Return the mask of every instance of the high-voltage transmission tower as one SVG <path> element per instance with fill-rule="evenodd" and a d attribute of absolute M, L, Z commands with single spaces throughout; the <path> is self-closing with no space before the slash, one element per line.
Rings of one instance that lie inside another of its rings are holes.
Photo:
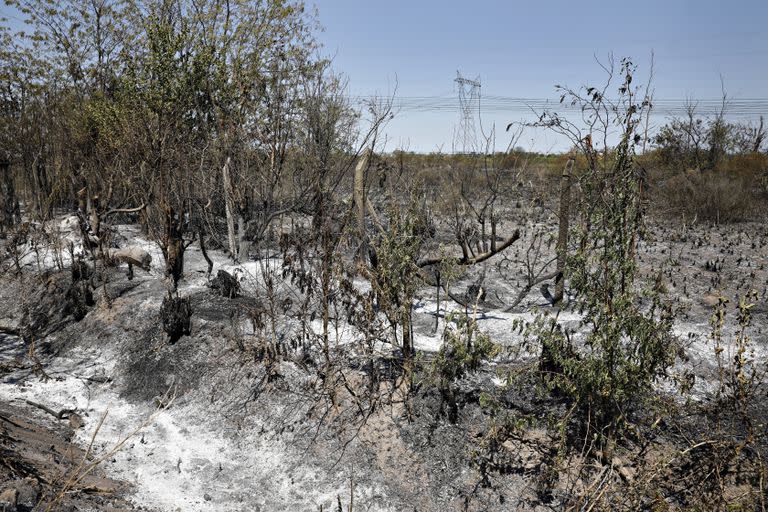
<path fill-rule="evenodd" d="M 477 135 L 475 127 L 475 108 L 479 111 L 480 91 L 481 85 L 479 77 L 473 80 L 462 77 L 461 73 L 457 70 L 457 78 L 454 80 L 457 84 L 459 99 L 459 106 L 460 120 L 458 129 L 455 135 L 454 148 L 454 152 L 460 150 L 463 154 L 476 153 Z"/>

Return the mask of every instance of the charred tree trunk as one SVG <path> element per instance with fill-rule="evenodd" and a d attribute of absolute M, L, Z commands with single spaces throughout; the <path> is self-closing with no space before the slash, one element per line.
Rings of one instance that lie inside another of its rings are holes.
<path fill-rule="evenodd" d="M 167 205 L 163 208 L 165 217 L 163 252 L 166 264 L 165 271 L 166 276 L 172 279 L 173 288 L 176 289 L 178 281 L 183 277 L 185 244 L 183 238 L 183 227 L 184 217 L 183 212 L 176 212 L 171 206 Z"/>
<path fill-rule="evenodd" d="M 205 243 L 205 231 L 201 228 L 198 233 L 201 252 L 207 264 L 207 268 L 206 277 L 210 278 L 214 266 L 213 262 L 208 255 Z"/>
<path fill-rule="evenodd" d="M 567 254 L 571 193 L 571 175 L 574 162 L 574 158 L 569 158 L 564 169 L 561 180 L 559 219 L 559 226 L 557 246 L 556 274 L 555 289 L 553 300 L 553 304 L 558 304 L 563 300 L 564 292 L 564 284 L 565 280 L 564 276 Z"/>
<path fill-rule="evenodd" d="M 491 251 L 494 252 L 497 250 L 497 232 L 498 218 L 492 212 L 491 217 Z"/>
<path fill-rule="evenodd" d="M 414 354 L 413 346 L 412 325 L 412 298 L 408 297 L 404 303 L 400 321 L 402 329 L 402 344 L 403 366 L 404 374 L 406 382 L 410 383 L 412 375 Z"/>
<path fill-rule="evenodd" d="M 222 170 L 225 202 L 225 210 L 227 226 L 228 243 L 231 256 L 234 260 L 238 260 L 237 242 L 235 236 L 235 221 L 234 216 L 235 210 L 234 197 L 234 192 L 231 180 L 230 169 L 229 169 L 231 160 L 228 156 Z"/>
<path fill-rule="evenodd" d="M 354 188 L 353 192 L 356 211 L 357 231 L 360 238 L 360 245 L 358 255 L 358 261 L 364 262 L 367 254 L 367 243 L 365 229 L 365 173 L 370 157 L 370 152 L 366 149 L 356 165 L 354 179 Z"/>
<path fill-rule="evenodd" d="M 101 217 L 100 212 L 101 205 L 100 203 L 100 199 L 98 195 L 94 195 L 91 199 L 90 216 L 90 224 L 91 232 L 95 237 L 100 238 Z"/>
<path fill-rule="evenodd" d="M 322 246 L 322 264 L 321 279 L 323 310 L 323 348 L 326 364 L 330 365 L 329 329 L 330 311 L 332 267 L 332 246 L 330 230 L 326 219 L 325 218 L 323 223 Z"/>
<path fill-rule="evenodd" d="M 441 278 L 441 274 L 439 268 L 435 268 L 434 272 L 435 276 L 436 298 L 436 303 L 435 322 L 432 331 L 433 335 L 437 332 L 439 325 L 440 298 Z"/>
<path fill-rule="evenodd" d="M 191 315 L 192 313 L 189 298 L 175 297 L 170 294 L 162 301 L 160 313 L 163 330 L 169 337 L 169 342 L 173 343 L 183 336 L 191 334 Z"/>
<path fill-rule="evenodd" d="M 238 261 L 247 261 L 249 257 L 249 246 L 248 242 L 245 238 L 247 222 L 243 213 L 246 207 L 242 205 L 238 214 L 237 221 L 237 257 Z"/>
<path fill-rule="evenodd" d="M 10 162 L 6 161 L 0 161 L 0 173 L 2 180 L 1 184 L 3 189 L 2 200 L 3 198 L 3 213 L 2 226 L 3 232 L 7 229 L 12 228 L 16 222 L 20 220 L 19 209 L 18 202 L 16 196 L 14 183 L 10 167 Z"/>
<path fill-rule="evenodd" d="M 482 242 L 481 247 L 481 253 L 488 252 L 488 240 L 486 230 L 486 220 L 484 216 L 480 221 L 481 227 L 481 238 Z"/>
<path fill-rule="evenodd" d="M 184 247 L 183 240 L 177 238 L 168 240 L 167 244 L 166 271 L 166 276 L 171 277 L 173 281 L 174 288 L 177 286 L 178 282 L 183 276 L 184 256 Z"/>
<path fill-rule="evenodd" d="M 46 220 L 51 216 L 51 205 L 49 200 L 50 196 L 50 188 L 48 182 L 45 164 L 38 161 L 38 162 L 34 170 L 35 184 L 37 191 L 37 208 L 41 219 Z"/>
<path fill-rule="evenodd" d="M 78 204 L 77 217 L 84 250 L 88 252 L 92 257 L 96 257 L 93 251 L 94 247 L 92 241 L 91 232 L 88 220 L 89 204 L 88 193 L 88 189 L 85 187 L 77 192 Z"/>
<path fill-rule="evenodd" d="M 87 188 L 84 187 L 77 192 L 78 204 L 78 212 L 84 217 L 87 213 Z"/>

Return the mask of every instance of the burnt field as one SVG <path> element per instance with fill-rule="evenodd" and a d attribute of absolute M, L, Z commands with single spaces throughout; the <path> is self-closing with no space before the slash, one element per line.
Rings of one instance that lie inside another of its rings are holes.
<path fill-rule="evenodd" d="M 317 8 L 300 0 L 227 1 L 223 0 L 6 0 L 0 19 L 0 511 L 291 511 L 766 511 L 768 430 L 768 136 L 763 117 L 768 101 L 750 90 L 766 70 L 743 57 L 762 53 L 760 28 L 707 37 L 703 6 L 663 15 L 591 7 L 562 17 L 547 3 L 546 34 L 563 40 L 537 46 L 525 31 L 543 26 L 501 2 L 484 9 L 381 8 L 357 19 L 349 13 L 372 8 L 367 2 L 324 2 L 345 48 L 355 51 L 356 85 L 327 54 Z M 588 53 L 590 68 L 572 52 L 638 43 L 628 25 L 644 19 L 637 33 L 664 42 L 664 51 L 689 51 L 690 40 L 719 46 L 656 68 L 653 51 L 648 63 Z M 716 100 L 656 96 L 655 89 L 680 97 L 701 80 L 707 58 L 742 72 L 736 90 L 755 97 L 730 97 L 722 75 Z M 423 58 L 384 94 L 361 91 L 417 55 Z M 467 78 L 441 55 L 447 50 L 490 70 L 488 81 Z M 758 5 L 717 14 L 717 34 L 727 28 L 721 14 L 759 20 Z M 443 87 L 425 77 L 449 77 L 454 93 L 437 95 Z M 724 61 L 730 38 L 748 45 Z M 469 51 L 448 50 L 450 44 L 485 45 Z M 530 59 L 510 62 L 516 46 Z M 453 17 L 459 29 L 446 29 L 442 16 Z M 480 26 L 483 37 L 463 37 Z"/>
<path fill-rule="evenodd" d="M 597 350 L 583 297 L 566 273 L 563 300 L 555 302 L 559 208 L 559 180 L 526 184 L 517 171 L 505 170 L 496 199 L 495 255 L 473 262 L 494 251 L 488 239 L 467 247 L 467 262 L 456 238 L 456 215 L 439 194 L 423 200 L 430 224 L 392 238 L 392 244 L 418 236 L 420 256 L 409 256 L 413 282 L 405 282 L 409 266 L 399 268 L 396 287 L 409 286 L 409 333 L 403 335 L 402 308 L 380 277 L 371 275 L 373 253 L 383 274 L 388 240 L 375 240 L 362 265 L 341 231 L 333 233 L 337 253 L 329 265 L 321 245 L 311 246 L 313 223 L 303 216 L 284 217 L 277 232 L 239 263 L 220 249 L 187 248 L 184 273 L 170 296 L 162 252 L 137 225 L 117 224 L 109 228 L 116 245 L 146 252 L 152 263 L 129 274 L 126 262 L 106 263 L 60 249 L 81 239 L 74 217 L 58 217 L 49 223 L 30 226 L 23 244 L 10 248 L 4 278 L 4 329 L 17 337 L 5 339 L 3 396 L 7 407 L 19 408 L 41 425 L 57 428 L 66 421 L 29 403 L 75 412 L 82 419 L 73 440 L 88 449 L 87 465 L 112 478 L 113 487 L 94 489 L 74 477 L 83 467 L 61 468 L 57 480 L 40 473 L 20 474 L 11 461 L 21 460 L 15 436 L 7 437 L 8 489 L 36 479 L 51 487 L 47 498 L 109 493 L 158 510 L 320 510 L 339 506 L 377 510 L 449 508 L 475 510 L 543 509 L 589 505 L 632 508 L 664 505 L 673 508 L 741 502 L 759 505 L 765 433 L 766 302 L 768 233 L 765 222 L 693 223 L 654 214 L 655 203 L 636 242 L 637 308 L 666 305 L 652 316 L 664 338 L 665 364 L 642 391 L 625 398 L 611 434 L 599 430 L 595 404 L 555 376 L 588 370 Z M 545 359 L 541 342 L 553 330 L 567 333 L 567 352 L 576 358 L 572 370 L 566 357 Z M 188 329 L 174 333 L 168 305 L 175 298 L 188 303 Z M 370 208 L 387 212 L 387 187 L 369 186 Z M 367 229 L 403 229 L 375 211 Z M 485 184 L 488 174 L 476 173 L 469 182 Z M 408 196 L 398 196 L 396 207 L 408 208 Z M 569 252 L 578 253 L 577 239 L 570 239 Z M 403 338 L 412 342 L 410 355 L 404 351 Z M 578 184 L 571 195 L 578 205 Z"/>

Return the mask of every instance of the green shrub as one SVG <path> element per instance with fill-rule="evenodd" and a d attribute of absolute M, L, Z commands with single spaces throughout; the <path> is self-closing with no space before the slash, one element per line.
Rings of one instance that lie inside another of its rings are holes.
<path fill-rule="evenodd" d="M 492 341 L 488 335 L 480 331 L 474 318 L 464 313 L 455 313 L 447 316 L 445 329 L 443 335 L 443 344 L 432 364 L 429 374 L 430 380 L 439 389 L 444 405 L 448 405 L 449 417 L 452 421 L 456 421 L 457 409 L 454 388 L 455 382 L 480 368 L 482 364 L 491 360 L 499 353 L 500 347 Z"/>
<path fill-rule="evenodd" d="M 586 93 L 564 90 L 563 96 L 581 105 L 583 111 L 598 116 L 607 109 L 613 113 L 600 128 L 606 132 L 618 130 L 621 138 L 615 148 L 600 152 L 593 148 L 590 137 L 575 141 L 586 155 L 587 169 L 577 177 L 581 189 L 578 218 L 572 233 L 575 249 L 567 258 L 566 276 L 577 295 L 571 306 L 582 315 L 578 338 L 559 323 L 557 318 L 541 313 L 528 332 L 538 340 L 542 349 L 540 367 L 549 383 L 580 406 L 588 429 L 601 444 L 612 441 L 627 423 L 627 411 L 649 395 L 656 379 L 664 375 L 675 359 L 677 344 L 672 334 L 673 314 L 671 307 L 654 286 L 643 288 L 638 281 L 637 244 L 644 231 L 643 175 L 635 161 L 635 147 L 642 139 L 638 132 L 651 101 L 631 84 L 635 67 L 626 59 L 621 62 L 621 81 L 617 93 L 618 100 L 608 100 L 597 88 L 586 88 Z M 582 133 L 565 119 L 555 118 L 549 125 L 567 134 Z"/>
<path fill-rule="evenodd" d="M 482 363 L 492 359 L 497 355 L 500 349 L 498 345 L 492 342 L 489 336 L 479 330 L 476 320 L 470 316 L 463 313 L 455 313 L 447 315 L 447 325 L 443 334 L 443 344 L 432 366 L 432 374 L 438 384 L 442 388 L 448 387 L 452 383 L 462 378 L 468 373 L 478 369 Z"/>

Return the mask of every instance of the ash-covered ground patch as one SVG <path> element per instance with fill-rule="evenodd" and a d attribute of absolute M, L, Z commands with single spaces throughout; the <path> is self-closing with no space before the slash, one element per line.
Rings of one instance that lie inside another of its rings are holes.
<path fill-rule="evenodd" d="M 534 287 L 516 309 L 503 311 L 524 283 L 499 272 L 494 263 L 473 269 L 450 286 L 458 294 L 483 279 L 488 298 L 475 309 L 456 305 L 428 286 L 420 290 L 414 306 L 414 331 L 421 376 L 427 375 L 432 356 L 441 346 L 447 313 L 464 311 L 476 316 L 479 328 L 506 349 L 501 357 L 473 377 L 457 383 L 452 404 L 427 383 L 414 389 L 407 405 L 396 393 L 372 408 L 364 399 L 362 410 L 341 383 L 293 342 L 301 323 L 294 289 L 285 283 L 277 287 L 277 295 L 270 304 L 264 290 L 265 280 L 281 268 L 278 259 L 236 265 L 214 250 L 214 273 L 223 268 L 240 279 L 241 296 L 230 300 L 209 287 L 201 252 L 191 249 L 178 295 L 189 298 L 192 311 L 191 333 L 171 343 L 160 326 L 159 308 L 168 291 L 156 246 L 142 239 L 134 227 L 122 227 L 126 240 L 153 252 L 150 272 L 138 270 L 130 281 L 121 267 L 97 273 L 92 303 L 80 320 L 57 301 L 66 296 L 69 270 L 26 273 L 22 279 L 6 277 L 0 294 L 10 306 L 0 314 L 4 326 L 14 331 L 30 311 L 41 312 L 34 362 L 29 357 L 29 343 L 8 337 L 1 351 L 4 375 L 0 396 L 15 404 L 28 398 L 51 407 L 73 407 L 86 422 L 74 438 L 83 447 L 93 438 L 95 454 L 108 454 L 123 440 L 124 444 L 101 465 L 111 477 L 133 483 L 136 503 L 168 510 L 296 510 L 328 510 L 353 498 L 355 505 L 372 510 L 461 510 L 533 509 L 563 502 L 569 494 L 548 480 L 559 439 L 550 437 L 557 418 L 569 413 L 570 404 L 548 393 L 538 381 L 517 377 L 505 388 L 505 376 L 535 363 L 539 349 L 533 344 L 521 348 L 522 335 L 510 325 L 535 319 L 535 307 L 555 313 Z M 661 276 L 668 297 L 681 309 L 674 329 L 684 344 L 676 372 L 692 371 L 696 379 L 691 398 L 696 405 L 681 416 L 688 420 L 662 421 L 642 435 L 668 448 L 685 446 L 686 436 L 703 436 L 714 422 L 705 400 L 717 386 L 709 319 L 714 311 L 713 296 L 728 296 L 732 305 L 751 287 L 758 292 L 751 331 L 756 362 L 765 361 L 767 318 L 766 228 L 756 223 L 722 229 L 697 226 L 681 234 L 659 225 L 641 245 L 641 270 L 649 279 Z M 483 451 L 493 417 L 480 403 L 483 392 L 495 397 L 508 413 L 525 420 L 528 434 L 502 442 L 493 458 Z M 340 315 L 331 319 L 331 345 L 340 350 L 357 336 Z M 372 367 L 352 359 L 343 370 L 347 382 L 366 383 Z M 397 368 L 381 368 L 379 385 L 389 393 L 397 389 Z M 763 419 L 766 403 L 760 400 L 750 405 L 753 417 Z M 558 318 L 576 328 L 580 316 L 564 310 Z M 521 265 L 524 251 L 516 249 L 508 254 L 512 264 Z M 674 393 L 676 384 L 671 381 L 660 384 L 660 391 Z M 583 432 L 566 432 L 573 448 Z M 380 355 L 384 366 L 394 355 L 383 347 Z M 733 340 L 733 325 L 724 330 L 724 339 Z M 307 323 L 319 333 L 319 319 Z M 40 368 L 51 378 L 41 379 Z"/>

